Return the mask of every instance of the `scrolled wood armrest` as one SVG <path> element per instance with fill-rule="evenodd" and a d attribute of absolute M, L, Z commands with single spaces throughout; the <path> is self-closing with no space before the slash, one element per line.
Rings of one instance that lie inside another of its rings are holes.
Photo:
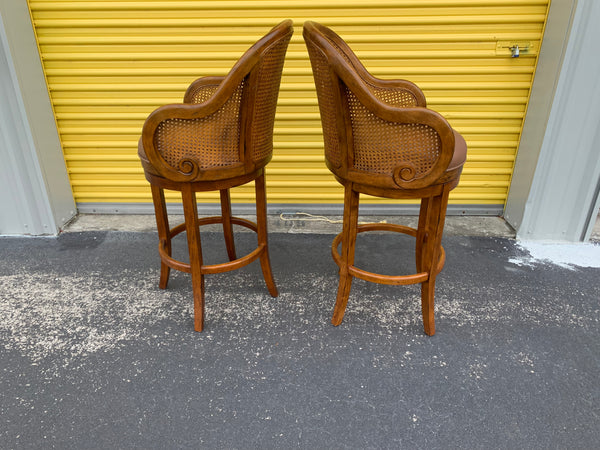
<path fill-rule="evenodd" d="M 167 104 L 159 107 L 149 115 L 144 124 L 142 131 L 142 142 L 146 157 L 150 163 L 159 174 L 174 181 L 188 181 L 198 178 L 200 169 L 190 162 L 186 162 L 185 170 L 180 167 L 174 167 L 165 160 L 156 147 L 155 136 L 161 123 L 178 119 L 187 120 L 194 120 L 206 118 L 221 109 L 232 96 L 242 80 L 241 76 L 235 77 L 206 77 L 195 81 L 188 89 L 185 98 L 193 100 L 194 94 L 206 88 L 213 91 L 209 98 L 200 103 Z M 178 126 L 185 128 L 189 126 L 191 131 L 192 123 L 188 125 L 184 122 Z M 221 81 L 215 89 L 215 84 L 220 80 Z M 197 123 L 195 127 L 197 133 Z"/>
<path fill-rule="evenodd" d="M 365 70 L 367 77 L 361 75 L 366 84 L 372 88 L 371 92 L 381 100 L 391 106 L 401 106 L 391 98 L 395 97 L 395 95 L 389 95 L 388 92 L 393 91 L 398 92 L 401 96 L 404 94 L 408 94 L 414 98 L 415 104 L 414 106 L 422 107 L 426 107 L 426 99 L 424 94 L 420 88 L 415 84 L 407 80 L 397 79 L 380 79 L 373 76 L 367 71 Z"/>
<path fill-rule="evenodd" d="M 414 83 L 410 81 L 402 79 L 381 79 L 374 76 L 368 71 L 354 53 L 350 51 L 345 54 L 350 61 L 356 71 L 368 87 L 369 85 L 371 92 L 381 100 L 393 106 L 400 106 L 391 100 L 389 95 L 379 95 L 383 91 L 396 91 L 400 93 L 408 93 L 413 97 L 415 102 L 414 106 L 426 107 L 426 99 L 424 94 L 420 88 Z"/>
<path fill-rule="evenodd" d="M 184 96 L 184 103 L 201 103 L 211 97 L 225 78 L 225 76 L 208 76 L 206 77 L 198 78 L 189 85 Z"/>
<path fill-rule="evenodd" d="M 333 60 L 333 64 L 336 71 L 344 83 L 352 92 L 363 106 L 378 118 L 386 122 L 408 124 L 419 124 L 432 128 L 437 134 L 441 144 L 440 155 L 433 167 L 424 176 L 417 178 L 411 178 L 410 175 L 413 169 L 409 166 L 399 166 L 394 172 L 394 180 L 399 187 L 410 189 L 417 189 L 430 185 L 442 176 L 447 169 L 454 154 L 455 138 L 451 127 L 444 117 L 438 113 L 425 107 L 398 107 L 390 105 L 373 94 L 369 86 L 362 77 L 358 75 L 356 71 L 350 70 L 348 65 L 340 61 Z"/>

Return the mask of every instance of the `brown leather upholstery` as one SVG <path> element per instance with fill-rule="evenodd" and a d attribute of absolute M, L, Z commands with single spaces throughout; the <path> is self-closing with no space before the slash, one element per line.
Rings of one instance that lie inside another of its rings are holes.
<path fill-rule="evenodd" d="M 440 244 L 449 193 L 458 183 L 467 152 L 466 142 L 440 114 L 427 108 L 424 94 L 414 83 L 404 80 L 382 80 L 371 75 L 344 41 L 329 28 L 313 22 L 305 22 L 303 33 L 311 61 L 318 98 L 323 132 L 326 164 L 345 189 L 343 232 L 334 240 L 333 255 L 340 268 L 340 280 L 336 305 L 332 321 L 336 326 L 342 321 L 353 276 L 374 282 L 392 284 L 422 283 L 422 302 L 425 331 L 430 335 L 435 332 L 433 317 L 433 293 L 436 276 L 444 265 L 444 253 Z M 354 249 L 357 232 L 372 231 L 377 229 L 407 233 L 417 237 L 416 254 L 417 274 L 405 276 L 387 276 L 366 272 L 354 266 Z M 359 195 L 360 193 L 387 198 L 422 198 L 418 229 L 389 225 L 368 224 L 357 226 Z M 342 241 L 342 254 L 338 254 L 337 247 Z"/>
<path fill-rule="evenodd" d="M 204 77 L 193 82 L 185 92 L 184 103 L 161 106 L 148 116 L 137 149 L 147 180 L 151 183 L 160 243 L 161 269 L 160 288 L 166 288 L 170 267 L 191 273 L 194 296 L 194 324 L 197 331 L 203 330 L 204 306 L 204 274 L 223 272 L 242 267 L 259 258 L 267 286 L 272 296 L 279 295 L 272 276 L 268 253 L 264 167 L 271 160 L 273 145 L 273 127 L 282 70 L 287 47 L 293 32 L 292 21 L 286 20 L 275 27 L 244 54 L 225 77 Z M 209 223 L 222 223 L 230 262 L 204 266 L 198 226 Z M 255 180 L 257 215 L 256 223 L 232 216 L 229 189 Z M 222 216 L 198 219 L 195 192 L 220 190 Z M 233 224 L 249 228 L 258 233 L 258 248 L 244 257 L 237 258 L 232 230 Z M 185 218 L 185 223 L 171 229 L 168 222 L 164 193 L 164 189 L 181 191 Z M 171 257 L 171 238 L 182 231 L 186 231 L 190 256 L 189 265 Z"/>
<path fill-rule="evenodd" d="M 467 145 L 465 140 L 462 135 L 457 132 L 453 129 L 453 132 L 455 140 L 455 146 L 454 153 L 452 159 L 449 164 L 447 171 L 450 171 L 462 167 L 466 161 L 467 151 Z"/>

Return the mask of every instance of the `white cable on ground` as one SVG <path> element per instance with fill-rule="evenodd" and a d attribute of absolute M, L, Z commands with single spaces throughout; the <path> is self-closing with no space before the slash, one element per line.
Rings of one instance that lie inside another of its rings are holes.
<path fill-rule="evenodd" d="M 288 221 L 322 221 L 333 224 L 339 224 L 343 223 L 343 220 L 332 220 L 325 216 L 315 215 L 309 213 L 301 212 L 297 212 L 295 213 L 281 213 L 279 217 L 281 220 Z M 298 217 L 300 218 L 292 217 L 283 217 L 287 214 L 296 216 L 298 215 L 303 216 L 307 217 Z M 387 223 L 387 220 L 383 220 L 378 223 Z M 371 223 L 369 222 L 357 222 L 360 224 Z"/>
<path fill-rule="evenodd" d="M 328 223 L 343 223 L 343 220 L 334 220 L 330 219 L 325 216 L 313 215 L 308 213 L 300 212 L 294 213 L 280 213 L 280 220 L 299 221 L 324 221 Z M 303 218 L 288 217 L 284 217 L 285 214 L 294 215 L 307 216 Z"/>

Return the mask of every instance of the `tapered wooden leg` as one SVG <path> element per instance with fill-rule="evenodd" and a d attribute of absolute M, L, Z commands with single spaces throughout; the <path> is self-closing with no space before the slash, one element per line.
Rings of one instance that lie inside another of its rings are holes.
<path fill-rule="evenodd" d="M 435 334 L 434 300 L 435 288 L 435 277 L 433 277 L 429 280 L 421 284 L 421 293 L 422 311 L 424 331 L 427 335 L 432 336 Z"/>
<path fill-rule="evenodd" d="M 267 219 L 266 195 L 264 172 L 255 180 L 256 204 L 257 230 L 258 246 L 264 245 L 264 249 L 260 257 L 260 264 L 267 287 L 271 296 L 276 298 L 278 295 L 278 291 L 273 276 L 270 261 L 268 246 Z"/>
<path fill-rule="evenodd" d="M 445 187 L 443 193 L 439 196 L 429 199 L 426 228 L 427 238 L 423 245 L 422 258 L 422 270 L 429 272 L 428 280 L 422 283 L 421 288 L 421 294 L 422 312 L 424 328 L 425 333 L 431 336 L 435 334 L 434 306 L 435 283 L 438 272 L 438 262 L 441 252 L 441 243 L 448 199 L 449 189 Z"/>
<path fill-rule="evenodd" d="M 416 269 L 417 273 L 422 272 L 423 249 L 428 237 L 428 230 L 427 228 L 429 219 L 431 200 L 430 198 L 422 198 L 421 203 L 419 218 L 417 229 L 415 254 L 416 258 Z"/>
<path fill-rule="evenodd" d="M 236 260 L 236 253 L 234 240 L 233 229 L 231 219 L 232 218 L 231 207 L 230 193 L 229 189 L 224 189 L 220 191 L 221 204 L 221 208 L 223 220 L 223 229 L 224 235 L 228 256 L 230 261 Z"/>
<path fill-rule="evenodd" d="M 168 255 L 171 256 L 171 239 L 166 204 L 163 189 L 155 185 L 151 185 L 152 196 L 154 205 L 157 228 L 159 239 L 159 245 L 163 247 Z M 164 290 L 167 286 L 170 272 L 170 267 L 168 266 L 161 260 L 161 270 L 160 274 L 159 287 Z"/>
<path fill-rule="evenodd" d="M 342 322 L 349 296 L 352 283 L 352 275 L 349 274 L 348 267 L 354 265 L 354 259 L 358 219 L 359 193 L 354 191 L 351 184 L 345 185 L 343 229 L 340 274 L 337 296 L 331 323 L 336 326 Z"/>
<path fill-rule="evenodd" d="M 202 255 L 200 233 L 198 223 L 198 217 L 196 197 L 190 185 L 184 185 L 182 191 L 182 196 L 188 246 L 191 270 L 194 304 L 194 329 L 199 332 L 203 330 L 204 320 L 204 276 L 201 269 L 202 265 Z"/>

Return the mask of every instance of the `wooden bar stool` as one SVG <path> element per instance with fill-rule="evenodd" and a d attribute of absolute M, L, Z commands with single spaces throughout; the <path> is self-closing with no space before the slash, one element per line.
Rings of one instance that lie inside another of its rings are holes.
<path fill-rule="evenodd" d="M 155 210 L 159 240 L 159 254 L 161 259 L 160 288 L 167 288 L 170 268 L 191 273 L 194 299 L 194 329 L 202 332 L 204 324 L 204 275 L 229 271 L 242 267 L 258 259 L 270 294 L 275 298 L 278 293 L 272 274 L 268 251 L 264 168 L 272 156 L 274 120 L 282 70 L 287 47 L 293 32 L 292 22 L 288 20 L 276 26 L 246 52 L 225 77 L 204 77 L 193 82 L 186 91 L 183 104 L 165 105 L 154 111 L 145 122 L 138 149 L 146 179 L 150 182 Z M 203 260 L 199 226 L 216 223 L 222 223 L 229 262 L 205 266 Z M 256 201 L 256 223 L 232 216 L 229 188 L 255 181 Z M 222 216 L 198 218 L 196 192 L 220 190 Z M 237 258 L 233 236 L 233 224 L 248 228 L 257 233 L 258 248 L 243 257 Z M 171 229 L 167 217 L 164 189 L 181 191 L 185 222 Z M 171 238 L 184 231 L 187 235 L 190 264 L 173 259 L 171 255 Z"/>
<path fill-rule="evenodd" d="M 333 240 L 332 255 L 340 270 L 338 292 L 332 320 L 333 325 L 340 325 L 345 312 L 353 277 L 377 283 L 396 285 L 421 284 L 423 322 L 426 335 L 435 334 L 434 313 L 434 291 L 436 276 L 444 266 L 445 256 L 441 243 L 449 192 L 457 186 L 466 156 L 466 144 L 461 135 L 454 131 L 441 115 L 427 108 L 424 94 L 417 86 L 407 80 L 384 80 L 376 78 L 369 73 L 344 41 L 329 28 L 313 22 L 305 22 L 303 34 L 310 57 L 317 93 L 323 131 L 326 165 L 345 188 L 343 231 Z M 406 233 L 416 238 L 416 274 L 393 276 L 371 273 L 354 266 L 354 253 L 357 233 L 377 230 Z M 391 224 L 374 224 L 358 225 L 359 193 L 394 199 L 422 199 L 417 229 Z M 337 252 L 340 241 L 343 249 Z"/>

